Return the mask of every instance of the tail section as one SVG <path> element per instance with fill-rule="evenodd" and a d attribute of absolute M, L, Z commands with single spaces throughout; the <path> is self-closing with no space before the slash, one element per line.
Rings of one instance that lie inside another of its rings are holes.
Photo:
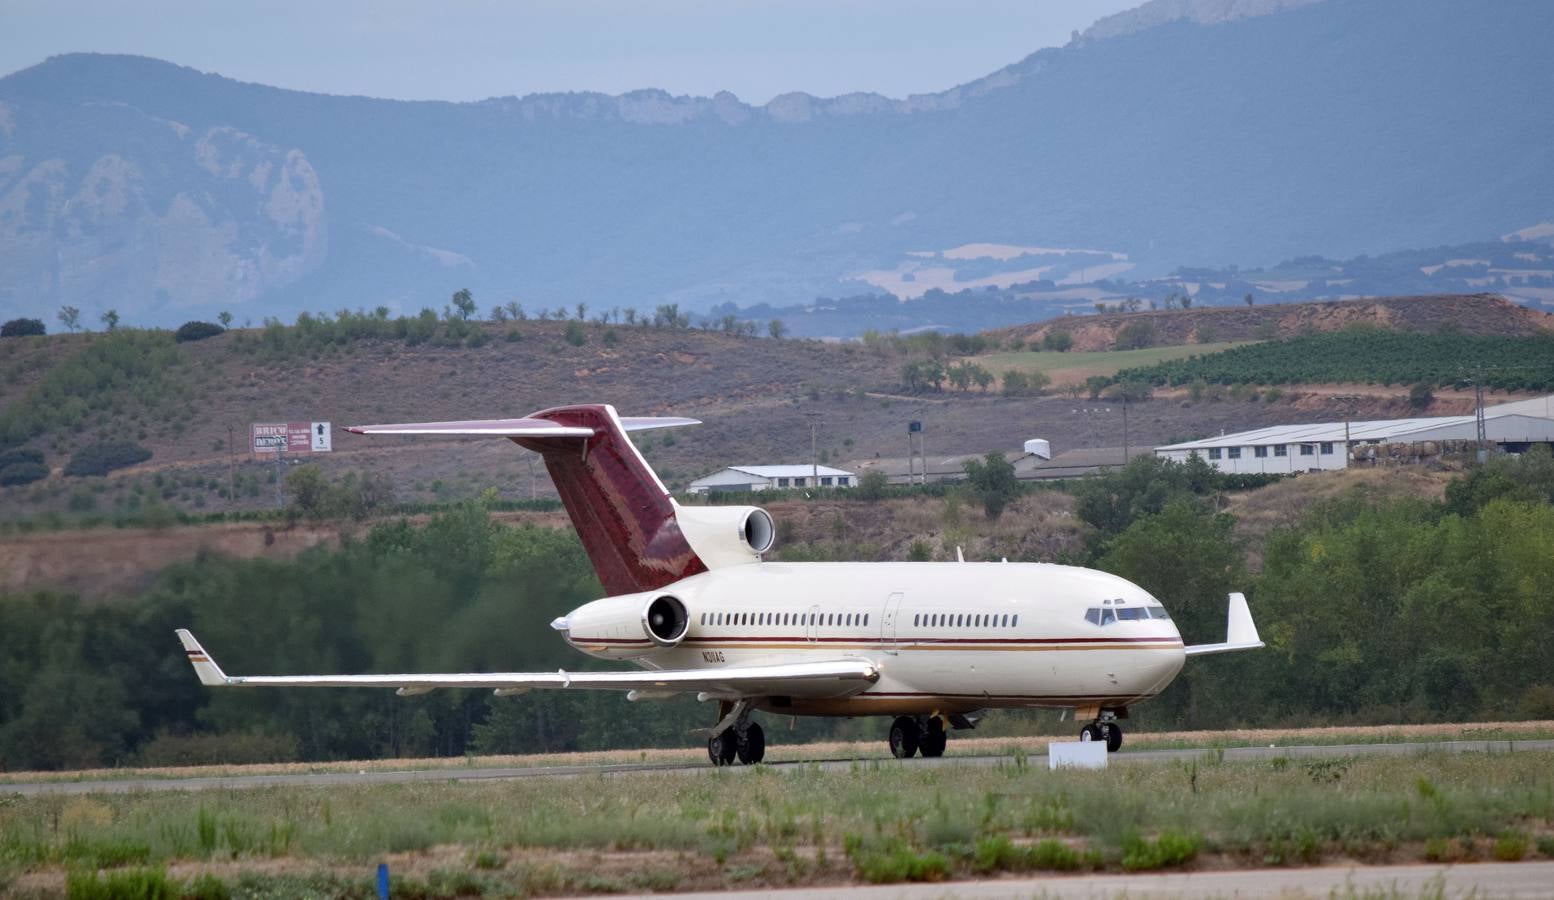
<path fill-rule="evenodd" d="M 504 437 L 540 454 L 606 591 L 611 595 L 654 590 L 707 569 L 680 531 L 670 493 L 626 436 L 626 432 L 697 423 L 692 419 L 620 417 L 609 404 L 554 407 L 520 419 L 352 427 L 346 430 L 361 434 L 475 435 Z"/>

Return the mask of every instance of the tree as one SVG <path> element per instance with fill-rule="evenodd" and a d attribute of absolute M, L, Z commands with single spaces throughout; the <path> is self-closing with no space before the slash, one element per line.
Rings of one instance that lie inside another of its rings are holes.
<path fill-rule="evenodd" d="M 1431 386 L 1428 382 L 1421 381 L 1411 386 L 1409 393 L 1409 401 L 1412 408 L 1416 410 L 1423 410 L 1430 406 L 1435 400 Z"/>
<path fill-rule="evenodd" d="M 467 320 L 476 312 L 476 305 L 470 290 L 464 287 L 452 295 L 452 302 L 462 320 Z"/>
<path fill-rule="evenodd" d="M 972 364 L 972 378 L 982 392 L 986 393 L 995 379 L 995 376 L 988 370 L 978 365 Z"/>
<path fill-rule="evenodd" d="M 490 321 L 497 323 L 504 323 L 507 319 L 507 311 L 503 305 L 495 305 L 491 308 L 490 315 Z"/>
<path fill-rule="evenodd" d="M 6 322 L 0 328 L 0 337 L 42 336 L 46 333 L 45 325 L 40 319 L 18 318 Z"/>
<path fill-rule="evenodd" d="M 1063 330 L 1050 330 L 1043 337 L 1041 343 L 1043 349 L 1056 352 L 1066 352 L 1072 348 L 1074 342 L 1071 334 Z"/>
<path fill-rule="evenodd" d="M 633 307 L 626 307 L 623 311 L 623 320 L 628 326 L 635 325 L 637 321 L 637 310 Z"/>
<path fill-rule="evenodd" d="M 203 340 L 223 333 L 224 329 L 220 326 L 213 323 L 198 321 L 189 321 L 179 327 L 174 336 L 176 341 L 181 343 Z"/>
<path fill-rule="evenodd" d="M 517 321 L 524 321 L 527 317 L 523 306 L 516 301 L 508 301 L 504 307 L 512 320 Z"/>
<path fill-rule="evenodd" d="M 230 312 L 223 310 L 218 315 L 218 321 L 224 329 L 230 327 L 233 320 L 233 316 Z M 378 307 L 381 311 L 379 318 L 383 320 L 387 318 L 388 311 L 386 307 Z"/>
<path fill-rule="evenodd" d="M 1250 308 L 1254 305 L 1254 297 L 1252 293 L 1249 292 L 1244 295 L 1243 300 L 1246 306 Z"/>
<path fill-rule="evenodd" d="M 888 478 L 884 472 L 878 469 L 869 469 L 860 477 L 858 485 L 854 492 L 854 496 L 867 501 L 875 501 L 883 498 L 888 486 Z"/>
<path fill-rule="evenodd" d="M 78 308 L 67 305 L 62 307 L 57 314 L 58 320 L 72 333 L 76 332 L 79 328 L 79 320 L 80 312 Z"/>
<path fill-rule="evenodd" d="M 115 330 L 120 319 L 119 315 L 114 309 L 110 309 L 101 314 L 100 319 L 103 323 L 107 331 L 111 332 Z"/>
<path fill-rule="evenodd" d="M 1141 349 L 1151 346 L 1155 340 L 1155 331 L 1152 323 L 1144 320 L 1130 321 L 1118 331 L 1115 345 L 1116 349 Z"/>
<path fill-rule="evenodd" d="M 998 451 L 989 451 L 982 460 L 970 459 L 964 465 L 971 486 L 983 502 L 985 515 L 990 520 L 998 519 L 1007 504 L 1019 495 L 1021 488 L 1013 465 Z"/>
<path fill-rule="evenodd" d="M 1189 294 L 1184 293 L 1180 299 L 1183 310 L 1190 309 L 1193 303 L 1193 297 Z"/>
<path fill-rule="evenodd" d="M 583 322 L 586 318 L 586 313 L 588 306 L 586 302 L 578 302 L 575 307 L 576 315 L 576 319 Z"/>
<path fill-rule="evenodd" d="M 780 340 L 786 336 L 788 329 L 785 323 L 780 319 L 771 319 L 767 325 L 767 329 L 769 336 L 773 339 Z"/>

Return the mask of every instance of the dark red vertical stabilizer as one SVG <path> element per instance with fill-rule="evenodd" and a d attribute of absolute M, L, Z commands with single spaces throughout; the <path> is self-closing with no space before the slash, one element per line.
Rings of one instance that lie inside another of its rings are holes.
<path fill-rule="evenodd" d="M 593 437 L 512 437 L 513 442 L 540 454 L 607 593 L 612 595 L 653 590 L 707 569 L 680 532 L 668 492 L 630 443 L 612 407 L 600 404 L 557 407 L 532 414 L 529 418 L 549 420 L 563 425 L 592 428 Z"/>

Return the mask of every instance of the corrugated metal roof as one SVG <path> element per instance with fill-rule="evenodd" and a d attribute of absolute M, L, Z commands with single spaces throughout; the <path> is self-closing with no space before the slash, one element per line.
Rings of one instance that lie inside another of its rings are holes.
<path fill-rule="evenodd" d="M 1199 440 L 1157 447 L 1156 450 L 1181 450 L 1204 449 L 1211 447 L 1244 446 L 1340 441 L 1345 440 L 1345 423 L 1341 421 L 1295 425 L 1275 426 Z M 1348 425 L 1349 438 L 1355 441 L 1386 441 L 1416 432 L 1465 425 L 1476 428 L 1476 418 L 1471 416 L 1462 416 L 1352 421 Z"/>
<path fill-rule="evenodd" d="M 760 465 L 752 466 L 746 465 L 730 466 L 729 469 L 765 478 L 794 477 L 808 477 L 813 474 L 821 476 L 851 476 L 852 472 L 821 465 L 817 466 L 806 464 L 795 464 L 791 465 Z"/>

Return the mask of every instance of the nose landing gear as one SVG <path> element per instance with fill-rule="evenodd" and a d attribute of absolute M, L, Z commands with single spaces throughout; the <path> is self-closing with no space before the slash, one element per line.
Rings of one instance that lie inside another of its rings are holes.
<path fill-rule="evenodd" d="M 1108 752 L 1117 752 L 1123 744 L 1123 731 L 1114 714 L 1104 711 L 1096 721 L 1086 725 L 1081 729 L 1079 740 L 1083 742 L 1098 741 L 1104 741 L 1107 747 Z"/>

